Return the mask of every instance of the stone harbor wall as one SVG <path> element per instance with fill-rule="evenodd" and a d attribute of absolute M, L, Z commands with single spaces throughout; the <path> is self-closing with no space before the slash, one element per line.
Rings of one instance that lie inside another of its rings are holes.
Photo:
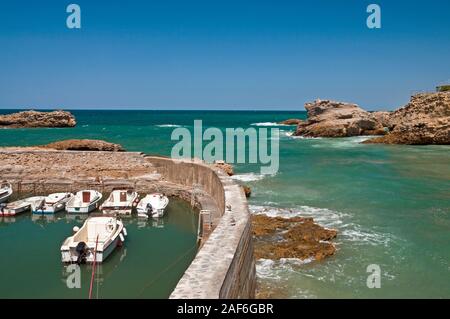
<path fill-rule="evenodd" d="M 214 229 L 181 279 L 169 298 L 175 299 L 204 298 L 254 298 L 256 287 L 256 277 L 251 228 L 251 221 L 246 199 L 242 188 L 236 184 L 223 172 L 197 161 L 179 161 L 166 158 L 154 157 L 146 157 L 161 175 L 171 182 L 183 185 L 190 189 L 200 186 L 216 201 L 218 210 L 211 213 L 212 220 Z"/>
<path fill-rule="evenodd" d="M 255 298 L 256 278 L 250 215 L 243 190 L 221 170 L 198 161 L 173 160 L 169 158 L 150 156 L 136 152 L 112 152 L 29 150 L 17 148 L 0 149 L 0 180 L 7 180 L 12 183 L 15 194 L 42 194 L 61 191 L 75 191 L 86 188 L 96 189 L 102 192 L 110 192 L 114 187 L 123 186 L 133 187 L 139 192 L 149 192 L 154 191 L 163 192 L 167 195 L 180 197 L 190 202 L 201 210 L 201 220 L 200 247 L 196 256 L 169 298 Z"/>

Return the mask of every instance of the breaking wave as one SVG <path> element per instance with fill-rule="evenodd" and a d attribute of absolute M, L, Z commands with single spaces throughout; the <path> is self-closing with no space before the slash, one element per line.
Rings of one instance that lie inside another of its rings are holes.
<path fill-rule="evenodd" d="M 162 124 L 160 125 L 156 125 L 157 127 L 166 128 L 182 127 L 182 125 L 170 124 Z"/>
<path fill-rule="evenodd" d="M 291 125 L 281 124 L 274 122 L 260 122 L 258 123 L 253 123 L 249 125 L 254 126 L 267 126 L 269 127 L 274 126 L 293 126 Z"/>
<path fill-rule="evenodd" d="M 268 175 L 261 174 L 249 173 L 245 173 L 243 174 L 239 174 L 231 176 L 232 179 L 237 180 L 244 182 L 248 182 L 257 181 L 261 180 L 267 176 Z"/>

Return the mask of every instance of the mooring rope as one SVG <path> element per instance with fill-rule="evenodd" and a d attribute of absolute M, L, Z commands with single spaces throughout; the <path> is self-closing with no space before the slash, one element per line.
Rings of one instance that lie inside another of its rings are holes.
<path fill-rule="evenodd" d="M 94 255 L 93 268 L 91 278 L 89 293 L 89 298 L 90 300 L 92 296 L 92 292 L 93 284 L 95 278 L 96 262 L 97 248 L 99 235 L 97 235 L 95 248 L 94 251 Z"/>

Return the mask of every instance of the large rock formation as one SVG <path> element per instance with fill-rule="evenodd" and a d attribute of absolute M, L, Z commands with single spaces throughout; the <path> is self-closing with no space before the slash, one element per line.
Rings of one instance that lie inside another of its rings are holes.
<path fill-rule="evenodd" d="M 381 120 L 381 114 L 367 112 L 355 104 L 346 103 L 327 100 L 317 100 L 314 102 L 304 104 L 307 111 L 308 117 L 307 121 L 299 124 L 295 133 L 296 136 L 315 137 L 343 137 L 365 135 L 381 135 L 386 133 Z"/>
<path fill-rule="evenodd" d="M 48 148 L 58 150 L 63 150 L 84 151 L 112 151 L 110 152 L 125 151 L 121 145 L 108 142 L 101 140 L 79 139 L 72 139 L 70 140 L 65 140 L 39 146 L 38 147 L 44 148 Z"/>
<path fill-rule="evenodd" d="M 438 144 L 450 144 L 450 92 L 435 93 L 419 94 L 412 97 L 410 102 L 404 107 L 392 112 L 389 116 L 388 126 L 390 131 L 387 135 L 365 141 L 364 143 L 408 144 L 413 145 Z"/>
<path fill-rule="evenodd" d="M 48 112 L 42 112 L 30 110 L 11 114 L 4 115 L 0 115 L 0 127 L 15 128 L 26 128 L 49 127 L 72 127 L 76 125 L 76 121 L 74 116 L 69 112 L 60 110 L 56 111 Z"/>

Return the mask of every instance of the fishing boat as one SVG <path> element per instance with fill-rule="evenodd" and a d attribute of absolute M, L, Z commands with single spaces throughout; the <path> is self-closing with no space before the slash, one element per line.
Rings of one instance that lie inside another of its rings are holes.
<path fill-rule="evenodd" d="M 100 200 L 102 199 L 102 195 L 100 192 L 93 190 L 83 190 L 78 192 L 67 202 L 66 207 L 66 211 L 69 213 L 85 213 L 83 214 L 89 213 L 99 207 Z"/>
<path fill-rule="evenodd" d="M 137 212 L 139 217 L 143 217 L 147 218 L 149 217 L 158 218 L 163 217 L 165 209 L 168 205 L 169 201 L 168 197 L 162 194 L 158 193 L 149 194 L 144 197 L 140 201 L 137 206 Z"/>
<path fill-rule="evenodd" d="M 31 203 L 31 208 L 32 212 L 36 214 L 53 214 L 58 212 L 64 210 L 68 201 L 75 195 L 69 192 L 63 192 L 61 193 L 54 193 L 47 196 L 41 201 L 37 200 Z"/>
<path fill-rule="evenodd" d="M 108 214 L 112 214 L 131 215 L 134 207 L 136 207 L 139 195 L 132 189 L 114 189 L 111 193 L 107 199 L 100 207 L 103 213 Z"/>
<path fill-rule="evenodd" d="M 66 239 L 61 246 L 61 257 L 63 263 L 75 263 L 79 264 L 86 263 L 101 263 L 113 252 L 116 247 L 120 246 L 124 243 L 127 233 L 122 221 L 114 217 L 105 216 L 99 217 L 90 217 L 86 220 L 81 228 L 75 226 L 73 230 L 74 234 Z"/>
<path fill-rule="evenodd" d="M 0 206 L 0 215 L 7 216 L 13 216 L 22 213 L 31 209 L 31 207 L 32 203 L 36 203 L 37 201 L 40 205 L 45 198 L 44 196 L 33 196 L 35 197 L 31 197 L 16 201 L 6 204 L 0 204 L 5 206 Z"/>
<path fill-rule="evenodd" d="M 12 186 L 10 183 L 6 182 L 2 182 L 0 185 L 0 203 L 7 201 L 12 194 L 13 193 Z"/>

